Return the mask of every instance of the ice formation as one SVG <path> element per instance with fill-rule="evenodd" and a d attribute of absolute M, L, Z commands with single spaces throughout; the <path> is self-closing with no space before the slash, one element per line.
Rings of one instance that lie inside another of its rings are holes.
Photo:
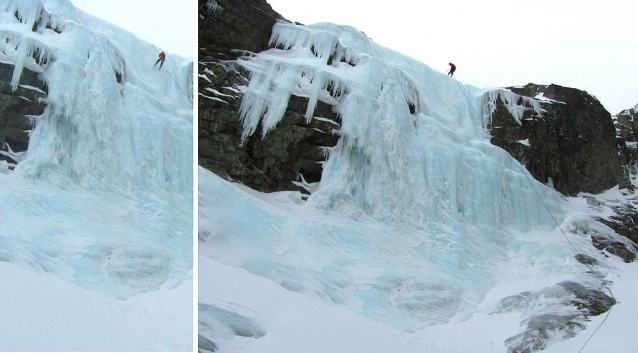
<path fill-rule="evenodd" d="M 262 194 L 241 185 L 229 183 L 201 168 L 199 172 L 200 310 L 200 333 L 224 350 L 255 352 L 286 350 L 309 351 L 354 351 L 371 343 L 369 351 L 429 351 L 433 352 L 504 351 L 506 339 L 523 331 L 516 325 L 576 310 L 565 291 L 550 289 L 561 281 L 574 280 L 597 289 L 598 280 L 573 258 L 574 253 L 548 212 L 567 230 L 570 241 L 590 257 L 605 261 L 586 235 L 569 231 L 594 222 L 588 217 L 578 217 L 558 192 L 534 180 L 524 166 L 490 142 L 491 116 L 499 99 L 520 124 L 524 112 L 544 113 L 538 101 L 501 89 L 482 89 L 465 85 L 413 59 L 380 46 L 352 27 L 326 23 L 304 26 L 278 22 L 273 29 L 270 49 L 244 59 L 241 63 L 251 74 L 239 112 L 245 137 L 274 130 L 285 111 L 291 95 L 309 98 L 306 119 L 323 119 L 313 114 L 317 100 L 331 105 L 342 121 L 333 132 L 341 137 L 336 146 L 328 150 L 320 183 L 310 185 L 301 177 L 298 183 L 312 193 L 306 200 L 297 191 Z M 234 339 L 228 330 L 213 329 L 221 324 L 262 328 L 263 339 Z M 528 306 L 502 314 L 501 299 L 527 291 L 536 293 Z M 298 292 L 331 309 L 319 309 L 297 296 Z M 619 241 L 611 229 L 598 229 L 607 235 Z M 286 289 L 274 294 L 272 282 Z M 553 341 L 563 340 L 570 335 L 557 335 Z M 365 334 L 359 328 L 370 325 Z M 386 344 L 400 348 L 383 349 Z"/>
<path fill-rule="evenodd" d="M 0 260 L 58 277 L 85 288 L 99 291 L 116 298 L 124 299 L 141 292 L 174 288 L 192 277 L 192 199 L 193 195 L 192 152 L 193 109 L 192 104 L 192 61 L 169 53 L 162 71 L 152 65 L 161 50 L 120 28 L 77 9 L 68 0 L 1 0 L 0 5 L 0 62 L 15 65 L 11 85 L 18 86 L 23 70 L 35 71 L 48 87 L 45 113 L 35 118 L 27 153 L 16 159 L 17 165 L 12 172 L 5 167 L 0 177 L 0 216 L 5 221 L 0 229 Z"/>
<path fill-rule="evenodd" d="M 343 122 L 339 131 L 340 141 L 329 153 L 319 189 L 308 200 L 328 209 L 351 213 L 360 211 L 377 219 L 425 223 L 432 221 L 457 227 L 465 221 L 477 227 L 515 227 L 524 231 L 542 225 L 551 225 L 551 220 L 529 183 L 523 168 L 504 151 L 490 144 L 488 126 L 497 99 L 501 100 L 519 123 L 524 111 L 532 109 L 538 114 L 543 113 L 538 102 L 503 89 L 481 90 L 459 83 L 406 56 L 376 45 L 362 33 L 351 27 L 322 24 L 303 27 L 281 22 L 274 26 L 271 43 L 276 48 L 259 54 L 243 64 L 251 73 L 251 81 L 243 99 L 240 114 L 244 127 L 244 137 L 253 134 L 260 123 L 263 135 L 274 128 L 283 115 L 291 94 L 310 98 L 305 118 L 311 120 L 317 100 L 333 105 Z M 558 196 L 536 183 L 536 187 L 554 212 L 560 211 Z"/>

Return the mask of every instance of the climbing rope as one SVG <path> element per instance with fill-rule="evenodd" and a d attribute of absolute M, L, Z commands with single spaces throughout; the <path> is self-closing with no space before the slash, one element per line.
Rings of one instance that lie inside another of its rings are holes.
<path fill-rule="evenodd" d="M 581 253 L 570 240 L 562 229 L 545 202 L 533 184 L 529 176 L 525 172 L 518 161 L 508 153 L 506 154 L 515 161 L 514 165 L 516 165 L 520 171 L 526 178 L 537 196 L 560 231 L 564 237 L 577 254 Z M 610 295 L 616 303 L 616 299 L 611 290 L 605 283 L 602 277 L 597 273 L 592 265 L 585 263 L 579 262 L 586 266 L 590 271 L 600 282 L 603 287 L 606 288 Z M 582 352 L 585 347 L 594 335 L 595 335 L 605 322 L 609 316 L 613 307 L 613 304 L 607 312 L 606 316 L 600 324 L 579 350 L 579 353 Z M 454 78 L 473 110 L 475 111 L 480 121 L 481 117 L 468 98 L 457 79 Z"/>
<path fill-rule="evenodd" d="M 171 73 L 168 70 L 166 71 L 172 79 L 176 84 L 178 88 L 186 97 L 190 99 L 189 95 L 181 88 L 179 84 Z M 153 46 L 154 50 L 156 51 L 159 56 L 160 53 L 158 49 L 154 44 Z M 175 70 L 175 67 L 174 68 Z"/>
<path fill-rule="evenodd" d="M 462 88 L 460 84 L 457 79 L 453 77 L 453 78 L 456 82 L 459 87 L 459 88 L 462 92 L 470 104 L 470 105 L 472 108 L 476 113 L 480 120 L 482 121 L 480 114 L 478 112 L 473 106 L 470 101 L 468 96 L 466 94 Z"/>

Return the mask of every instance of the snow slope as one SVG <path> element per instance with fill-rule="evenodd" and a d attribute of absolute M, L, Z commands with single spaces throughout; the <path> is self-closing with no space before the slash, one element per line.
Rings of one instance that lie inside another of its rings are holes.
<path fill-rule="evenodd" d="M 6 169 L 0 175 L 0 216 L 5 221 L 0 229 L 0 259 L 14 267 L 3 266 L 3 277 L 10 282 L 12 273 L 20 273 L 18 266 L 41 275 L 27 275 L 47 288 L 40 296 L 30 295 L 22 299 L 49 303 L 39 314 L 52 320 L 53 328 L 32 310 L 28 314 L 10 317 L 16 328 L 23 322 L 31 323 L 32 334 L 46 336 L 57 324 L 72 328 L 63 332 L 59 344 L 44 340 L 25 342 L 25 332 L 13 331 L 0 339 L 0 349 L 23 350 L 192 350 L 192 170 L 193 156 L 192 61 L 169 53 L 162 71 L 153 66 L 161 49 L 143 41 L 126 31 L 77 9 L 68 0 L 1 0 L 0 5 L 0 61 L 15 65 L 12 86 L 18 86 L 23 68 L 37 72 L 49 88 L 44 115 L 35 117 L 28 150 L 15 158 L 18 163 L 13 171 Z M 126 335 L 129 325 L 109 323 L 104 310 L 125 310 L 119 320 L 137 322 L 140 314 L 130 308 L 145 305 L 173 305 L 183 312 L 167 315 L 153 314 L 137 323 L 181 333 L 151 335 L 138 330 L 139 336 L 118 341 L 118 334 Z M 84 315 L 111 328 L 113 335 L 84 342 L 87 337 L 66 321 L 74 318 L 53 314 L 72 311 L 75 305 L 85 308 Z M 63 290 L 76 300 L 65 302 L 56 300 L 56 291 Z M 19 293 L 12 291 L 3 291 L 2 301 Z M 60 279 L 75 286 L 60 284 L 49 277 Z M 101 302 L 107 309 L 90 303 Z"/>
<path fill-rule="evenodd" d="M 306 118 L 311 120 L 317 99 L 331 105 L 342 118 L 338 144 L 326 152 L 328 157 L 319 185 L 306 185 L 313 193 L 306 199 L 296 192 L 261 194 L 240 185 L 229 183 L 200 168 L 199 176 L 200 334 L 216 343 L 222 352 L 351 352 L 355 351 L 398 352 L 504 351 L 516 344 L 506 340 L 522 332 L 530 319 L 545 315 L 576 316 L 576 333 L 591 327 L 569 302 L 575 298 L 555 284 L 570 281 L 601 290 L 601 284 L 588 268 L 574 259 L 575 253 L 555 224 L 548 209 L 580 251 L 604 263 L 601 276 L 613 276 L 620 261 L 607 259 L 592 246 L 587 234 L 592 229 L 612 239 L 619 238 L 608 228 L 596 226 L 584 210 L 575 208 L 554 190 L 534 180 L 523 166 L 501 149 L 490 144 L 488 126 L 498 98 L 518 121 L 526 109 L 542 114 L 539 102 L 499 89 L 481 89 L 465 85 L 413 59 L 380 46 L 352 27 L 323 23 L 304 27 L 280 22 L 274 26 L 270 49 L 242 62 L 252 75 L 239 110 L 245 136 L 274 129 L 285 111 L 290 94 L 310 98 Z M 558 330 L 545 340 L 547 346 L 570 337 L 571 333 Z M 530 298 L 509 306 L 502 298 L 530 292 Z"/>

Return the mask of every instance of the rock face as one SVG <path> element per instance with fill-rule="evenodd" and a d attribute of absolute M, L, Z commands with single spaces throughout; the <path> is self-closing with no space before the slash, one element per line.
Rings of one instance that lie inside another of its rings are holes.
<path fill-rule="evenodd" d="M 623 161 L 625 164 L 624 175 L 627 180 L 625 187 L 633 189 L 633 186 L 628 179 L 633 178 L 638 174 L 638 121 L 635 120 L 638 118 L 638 104 L 634 108 L 625 110 L 614 116 L 612 118 L 617 131 L 617 138 L 619 147 Z"/>
<path fill-rule="evenodd" d="M 248 83 L 249 74 L 236 60 L 244 55 L 250 55 L 267 49 L 272 27 L 281 16 L 272 10 L 266 2 L 257 0 L 211 1 L 199 0 L 199 25 L 200 50 L 199 55 L 199 165 L 227 179 L 238 181 L 258 191 L 267 192 L 286 190 L 306 191 L 295 185 L 293 181 L 317 182 L 321 178 L 322 164 L 325 159 L 324 148 L 334 146 L 338 138 L 332 132 L 339 127 L 340 121 L 329 105 L 319 102 L 314 115 L 325 119 L 314 119 L 307 124 L 304 117 L 307 104 L 307 98 L 291 97 L 285 116 L 276 129 L 262 137 L 259 132 L 242 141 L 241 137 L 243 129 L 238 117 L 243 89 Z"/>
<path fill-rule="evenodd" d="M 10 84 L 13 73 L 14 65 L 4 64 L 0 63 L 0 161 L 6 161 L 12 164 L 17 163 L 14 159 L 3 153 L 11 151 L 16 152 L 22 152 L 27 150 L 29 141 L 29 132 L 33 129 L 34 123 L 33 117 L 41 115 L 44 111 L 46 105 L 38 99 L 46 97 L 47 88 L 39 78 L 37 73 L 24 69 L 18 88 L 14 92 Z"/>
<path fill-rule="evenodd" d="M 535 116 L 532 110 L 525 113 L 520 126 L 499 100 L 492 118 L 491 132 L 492 136 L 491 143 L 504 149 L 525 166 L 537 180 L 546 183 L 551 179 L 555 189 L 566 195 L 574 195 L 581 192 L 599 193 L 620 183 L 623 177 L 623 162 L 620 156 L 616 136 L 616 132 L 610 115 L 596 98 L 581 90 L 553 85 L 536 85 L 531 83 L 523 87 L 515 87 L 507 88 L 515 93 L 533 98 L 540 95 L 542 108 L 547 111 L 540 117 Z"/>
<path fill-rule="evenodd" d="M 638 142 L 638 104 L 634 108 L 624 110 L 613 117 L 614 122 L 620 134 L 626 142 Z"/>
<path fill-rule="evenodd" d="M 230 50 L 242 50 L 257 53 L 268 48 L 272 26 L 279 20 L 285 20 L 282 16 L 275 12 L 265 0 L 198 0 L 198 12 L 200 16 L 198 23 L 198 44 L 200 48 L 200 54 L 204 53 L 213 56 L 231 54 Z"/>
<path fill-rule="evenodd" d="M 598 217 L 596 220 L 612 229 L 618 234 L 630 240 L 635 244 L 638 244 L 638 209 L 636 207 L 636 197 L 628 203 L 615 206 L 611 206 L 615 213 L 606 219 Z M 636 257 L 636 252 L 638 249 L 638 245 L 632 247 L 628 247 L 620 243 L 593 239 L 593 244 L 600 250 L 606 250 L 611 253 L 620 257 L 627 263 L 634 261 Z"/>
<path fill-rule="evenodd" d="M 612 306 L 616 304 L 616 300 L 600 290 L 586 287 L 582 284 L 570 281 L 566 281 L 535 292 L 524 292 L 517 295 L 506 297 L 501 300 L 501 306 L 494 312 L 526 312 L 531 309 L 537 313 L 541 307 L 549 312 L 537 314 L 525 319 L 521 323 L 524 328 L 522 332 L 505 340 L 505 344 L 509 353 L 530 353 L 543 350 L 553 343 L 575 337 L 581 331 L 586 328 L 585 324 L 590 317 L 600 315 L 608 311 Z"/>

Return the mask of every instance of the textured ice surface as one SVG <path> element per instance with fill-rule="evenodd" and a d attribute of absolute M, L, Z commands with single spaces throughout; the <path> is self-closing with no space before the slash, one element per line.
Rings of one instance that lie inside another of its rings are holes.
<path fill-rule="evenodd" d="M 169 54 L 161 72 L 153 65 L 160 49 L 111 24 L 78 10 L 68 0 L 2 0 L 0 4 L 0 61 L 15 65 L 12 86 L 18 87 L 23 68 L 38 72 L 48 87 L 47 107 L 43 115 L 36 118 L 27 154 L 21 157 L 14 171 L 0 176 L 0 260 L 57 276 L 83 287 L 99 291 L 117 298 L 125 298 L 140 292 L 175 287 L 192 274 L 192 92 L 192 61 Z"/>
<path fill-rule="evenodd" d="M 206 243 L 200 249 L 209 256 L 275 280 L 285 288 L 348 307 L 368 317 L 410 331 L 429 325 L 446 323 L 454 317 L 467 318 L 494 282 L 490 274 L 492 262 L 505 259 L 511 243 L 509 231 L 525 232 L 534 229 L 552 229 L 553 223 L 536 191 L 560 220 L 564 203 L 556 192 L 526 176 L 524 168 L 501 149 L 490 144 L 488 126 L 496 99 L 501 99 L 517 119 L 529 108 L 541 113 L 539 103 L 518 96 L 507 90 L 483 90 L 461 84 L 415 60 L 377 45 L 353 27 L 324 24 L 305 26 L 277 23 L 270 42 L 276 47 L 242 63 L 251 71 L 251 80 L 244 96 L 240 112 L 245 136 L 253 134 L 261 123 L 265 135 L 282 117 L 291 94 L 310 97 L 306 118 L 311 120 L 317 99 L 332 105 L 342 118 L 339 143 L 329 152 L 320 183 L 299 211 L 280 216 L 268 207 L 260 207 L 229 185 L 200 171 L 200 235 Z"/>
<path fill-rule="evenodd" d="M 501 278 L 494 275 L 511 266 L 525 267 L 536 261 L 532 267 L 551 275 L 579 268 L 578 262 L 564 263 L 571 250 L 562 244 L 544 244 L 538 241 L 539 234 L 526 240 L 526 234 L 494 229 L 486 234 L 469 225 L 457 230 L 445 225 L 432 222 L 419 228 L 397 223 L 380 222 L 370 217 L 354 218 L 315 208 L 313 204 L 302 204 L 299 193 L 283 192 L 266 195 L 249 193 L 200 168 L 199 183 L 199 222 L 200 254 L 271 279 L 286 289 L 302 293 L 318 300 L 342 306 L 371 319 L 391 325 L 401 330 L 413 332 L 425 326 L 465 320 L 472 315 L 487 293 Z M 519 275 L 524 275 L 524 270 L 519 270 Z"/>
<path fill-rule="evenodd" d="M 330 151 L 320 186 L 308 200 L 320 207 L 355 215 L 360 212 L 378 219 L 422 224 L 433 221 L 459 230 L 466 222 L 477 228 L 506 227 L 510 226 L 524 230 L 553 223 L 531 187 L 520 165 L 501 149 L 490 144 L 487 127 L 497 99 L 501 99 L 519 121 L 523 111 L 532 109 L 541 114 L 539 103 L 502 89 L 484 90 L 461 84 L 415 60 L 375 44 L 362 33 L 351 27 L 326 24 L 306 26 L 279 23 L 274 26 L 271 42 L 276 48 L 261 53 L 243 64 L 251 71 L 251 80 L 242 102 L 240 116 L 243 121 L 245 136 L 253 134 L 261 122 L 264 134 L 273 129 L 282 117 L 291 94 L 309 97 L 307 119 L 311 119 L 317 99 L 332 105 L 342 119 L 339 143 Z M 558 195 L 534 181 L 535 187 L 554 212 L 560 212 Z"/>
<path fill-rule="evenodd" d="M 284 288 L 394 328 L 421 337 L 429 332 L 450 332 L 459 327 L 474 327 L 481 315 L 507 315 L 490 309 L 490 304 L 525 291 L 538 290 L 569 279 L 595 287 L 596 279 L 573 257 L 575 253 L 557 229 L 546 207 L 567 230 L 592 226 L 588 216 L 576 216 L 558 192 L 534 180 L 520 163 L 489 141 L 490 117 L 500 99 L 518 122 L 526 110 L 543 114 L 538 102 L 502 89 L 481 89 L 465 85 L 413 59 L 380 46 L 352 27 L 324 23 L 307 26 L 277 23 L 273 30 L 271 49 L 241 62 L 252 74 L 240 108 L 245 137 L 257 133 L 266 134 L 277 126 L 292 94 L 309 98 L 306 119 L 314 119 L 314 107 L 317 99 L 331 105 L 342 118 L 339 143 L 329 151 L 320 183 L 311 187 L 307 202 L 296 192 L 262 194 L 225 180 L 199 168 L 199 255 L 269 279 Z M 515 322 L 545 323 L 565 309 L 565 302 L 545 299 L 545 291 L 539 300 L 508 313 L 505 322 L 515 316 Z M 277 318 L 265 324 L 266 334 L 253 349 L 291 347 L 273 327 L 284 326 Z M 471 351 L 451 333 L 442 347 L 434 336 L 427 339 L 428 352 Z M 584 233 L 566 234 L 586 255 L 605 261 Z M 489 334 L 507 333 L 491 351 L 505 350 L 504 340 L 524 330 L 511 324 Z M 215 289 L 212 282 L 208 290 L 228 299 L 240 295 L 232 290 L 243 285 Z M 250 298 L 245 301 L 257 315 L 269 304 Z M 299 344 L 297 351 L 321 351 L 317 347 Z M 473 330 L 471 336 L 480 341 L 481 331 Z M 291 302 L 290 317 L 297 308 Z M 484 344 L 478 351 L 489 351 Z"/>

